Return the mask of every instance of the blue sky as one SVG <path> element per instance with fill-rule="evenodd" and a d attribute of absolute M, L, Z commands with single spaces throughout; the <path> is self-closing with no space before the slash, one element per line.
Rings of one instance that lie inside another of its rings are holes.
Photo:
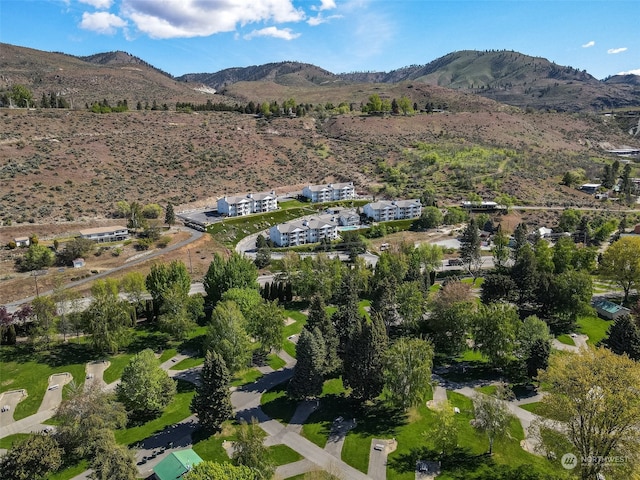
<path fill-rule="evenodd" d="M 115 50 L 124 50 L 176 76 L 186 73 L 207 72 L 287 60 L 311 63 L 335 73 L 362 71 L 387 71 L 414 64 L 424 64 L 448 53 L 459 50 L 513 50 L 530 55 L 544 57 L 559 64 L 586 70 L 597 78 L 624 72 L 640 73 L 640 0 L 357 0 L 0 0 L 0 42 L 75 55 L 84 55 Z"/>

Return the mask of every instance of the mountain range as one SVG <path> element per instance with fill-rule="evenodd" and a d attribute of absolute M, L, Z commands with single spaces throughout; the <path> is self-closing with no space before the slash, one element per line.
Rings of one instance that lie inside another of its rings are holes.
<path fill-rule="evenodd" d="M 125 98 L 172 104 L 177 101 L 202 102 L 202 93 L 218 92 L 220 101 L 254 100 L 271 101 L 273 97 L 255 98 L 255 92 L 272 92 L 263 85 L 270 84 L 276 94 L 299 98 L 305 92 L 313 92 L 313 97 L 322 102 L 343 100 L 333 97 L 336 88 L 352 91 L 354 87 L 365 86 L 367 93 L 381 87 L 425 85 L 450 89 L 465 94 L 473 94 L 515 107 L 574 112 L 585 111 L 604 111 L 617 108 L 640 107 L 640 75 L 618 75 L 599 80 L 583 70 L 555 64 L 544 58 L 534 57 L 513 51 L 460 51 L 451 53 L 423 65 L 414 65 L 386 72 L 358 72 L 335 74 L 314 65 L 289 61 L 254 66 L 231 68 L 211 73 L 191 73 L 175 77 L 126 52 L 108 52 L 82 57 L 41 51 L 0 43 L 0 88 L 7 88 L 14 83 L 24 84 L 34 92 L 34 97 L 52 92 L 69 97 L 72 103 L 89 103 L 104 98 L 115 101 Z"/>

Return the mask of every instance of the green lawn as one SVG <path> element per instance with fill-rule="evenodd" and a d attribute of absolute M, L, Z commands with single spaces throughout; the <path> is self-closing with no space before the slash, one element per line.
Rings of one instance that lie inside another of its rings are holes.
<path fill-rule="evenodd" d="M 346 418 L 353 417 L 353 407 L 344 396 L 345 390 L 341 378 L 325 380 L 320 400 L 320 407 L 311 414 L 303 426 L 302 435 L 309 440 L 323 449 L 326 444 L 333 421 L 339 416 Z"/>
<path fill-rule="evenodd" d="M 263 394 L 261 398 L 261 405 L 262 409 L 268 416 L 285 424 L 289 423 L 293 415 L 298 404 L 298 402 L 287 397 L 287 388 L 288 382 L 285 382 L 278 385 Z"/>
<path fill-rule="evenodd" d="M 186 370 L 198 366 L 202 365 L 204 362 L 204 357 L 189 357 L 177 363 L 171 367 L 171 370 Z"/>
<path fill-rule="evenodd" d="M 120 378 L 124 369 L 134 355 L 134 353 L 130 353 L 126 354 L 121 354 L 111 357 L 107 360 L 111 363 L 104 373 L 103 376 L 104 381 L 108 384 L 112 383 Z"/>
<path fill-rule="evenodd" d="M 48 477 L 48 480 L 69 480 L 79 475 L 85 471 L 89 468 L 89 463 L 86 459 L 77 464 L 64 469 Z"/>
<path fill-rule="evenodd" d="M 25 433 L 14 434 L 0 439 L 0 449 L 8 449 L 12 448 L 13 444 L 18 441 L 25 439 L 31 436 L 31 434 Z"/>
<path fill-rule="evenodd" d="M 152 435 L 162 430 L 166 427 L 177 423 L 192 415 L 190 408 L 191 399 L 195 394 L 195 385 L 185 381 L 177 380 L 178 392 L 170 404 L 165 409 L 160 417 L 138 426 L 115 431 L 116 441 L 121 444 L 132 445 L 143 440 Z"/>
<path fill-rule="evenodd" d="M 366 473 L 371 442 L 372 438 L 396 438 L 399 448 L 388 456 L 387 478 L 391 480 L 414 480 L 416 460 L 438 459 L 438 455 L 430 441 L 429 432 L 433 427 L 434 413 L 424 406 L 412 410 L 408 415 L 401 412 L 392 410 L 382 404 L 365 410 L 358 419 L 358 427 L 347 436 L 342 454 L 343 460 L 360 470 Z M 512 420 L 507 437 L 498 439 L 494 442 L 494 455 L 490 457 L 485 454 L 488 448 L 488 440 L 485 435 L 475 430 L 469 423 L 473 416 L 473 405 L 470 399 L 453 392 L 448 392 L 449 400 L 462 411 L 456 418 L 459 430 L 458 449 L 450 454 L 442 457 L 442 472 L 438 479 L 459 479 L 470 478 L 473 473 L 484 472 L 487 478 L 491 478 L 491 472 L 506 470 L 510 472 L 519 467 L 535 472 L 551 474 L 556 478 L 567 478 L 562 468 L 541 457 L 529 454 L 520 447 L 519 442 L 524 436 L 522 428 L 517 419 Z"/>
<path fill-rule="evenodd" d="M 606 337 L 608 329 L 613 322 L 613 321 L 602 319 L 596 316 L 586 316 L 578 318 L 579 332 L 588 336 L 587 344 L 591 345 L 595 345 Z"/>
<path fill-rule="evenodd" d="M 163 351 L 159 358 L 159 362 L 162 363 L 172 358 L 176 355 L 178 354 L 177 349 L 173 348 L 169 348 L 164 350 Z"/>
<path fill-rule="evenodd" d="M 269 454 L 270 454 L 275 465 L 278 466 L 283 465 L 301 460 L 303 458 L 300 454 L 289 447 L 285 445 L 281 444 L 268 447 Z"/>
<path fill-rule="evenodd" d="M 562 334 L 556 337 L 556 338 L 560 343 L 572 346 L 575 346 L 575 343 L 573 339 L 567 334 Z"/>
<path fill-rule="evenodd" d="M 521 408 L 537 415 L 541 415 L 542 413 L 541 402 L 534 402 L 532 403 L 531 403 L 520 405 L 520 409 Z"/>
<path fill-rule="evenodd" d="M 257 381 L 262 375 L 260 371 L 255 368 L 250 368 L 235 374 L 231 383 L 231 386 L 239 386 Z"/>
<path fill-rule="evenodd" d="M 274 354 L 269 354 L 267 357 L 268 365 L 274 370 L 278 370 L 282 368 L 286 365 L 286 362 L 279 357 L 278 355 Z"/>
<path fill-rule="evenodd" d="M 294 358 L 296 357 L 295 345 L 292 341 L 288 340 L 288 337 L 294 335 L 298 335 L 306 323 L 307 316 L 299 311 L 308 308 L 308 303 L 304 302 L 297 302 L 286 306 L 289 307 L 284 310 L 284 315 L 296 321 L 285 327 L 283 331 L 283 350 L 288 354 Z"/>
<path fill-rule="evenodd" d="M 2 366 L 2 382 L 0 386 L 0 392 L 19 389 L 25 389 L 28 395 L 17 406 L 14 412 L 14 419 L 19 420 L 36 413 L 41 404 L 48 385 L 48 378 L 53 374 L 67 372 L 71 374 L 76 385 L 83 385 L 86 373 L 86 363 L 96 360 L 96 357 L 86 343 L 75 343 L 57 344 L 47 351 L 34 352 L 29 344 L 20 344 L 13 346 L 4 346 L 0 348 L 0 362 Z"/>

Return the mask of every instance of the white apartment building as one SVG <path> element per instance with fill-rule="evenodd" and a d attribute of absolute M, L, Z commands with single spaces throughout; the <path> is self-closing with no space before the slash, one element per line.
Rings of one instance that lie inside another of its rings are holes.
<path fill-rule="evenodd" d="M 322 185 L 309 185 L 303 188 L 302 195 L 307 198 L 312 202 L 323 202 L 354 199 L 356 197 L 355 188 L 352 181 L 345 183 L 334 183 Z"/>
<path fill-rule="evenodd" d="M 374 202 L 367 204 L 363 207 L 363 212 L 370 218 L 378 222 L 415 218 L 419 217 L 422 212 L 422 205 L 419 199 L 412 199 L 410 200 L 384 201 Z"/>
<path fill-rule="evenodd" d="M 332 223 L 317 219 L 304 220 L 288 222 L 276 225 L 270 228 L 269 233 L 269 237 L 274 244 L 280 247 L 285 247 L 313 243 L 317 243 L 326 238 L 332 240 L 338 239 L 338 232 L 337 225 Z"/>
<path fill-rule="evenodd" d="M 277 210 L 278 206 L 277 201 L 277 196 L 274 191 L 261 193 L 250 193 L 245 196 L 225 196 L 217 200 L 217 207 L 219 214 L 227 215 L 231 217 L 240 216 L 256 213 L 262 213 Z"/>

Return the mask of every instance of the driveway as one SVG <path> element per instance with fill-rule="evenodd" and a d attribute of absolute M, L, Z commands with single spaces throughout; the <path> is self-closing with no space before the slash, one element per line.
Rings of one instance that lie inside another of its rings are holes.
<path fill-rule="evenodd" d="M 38 411 L 39 413 L 56 409 L 62 401 L 62 393 L 64 385 L 72 381 L 74 379 L 69 373 L 53 374 L 49 378 L 48 387 Z"/>

